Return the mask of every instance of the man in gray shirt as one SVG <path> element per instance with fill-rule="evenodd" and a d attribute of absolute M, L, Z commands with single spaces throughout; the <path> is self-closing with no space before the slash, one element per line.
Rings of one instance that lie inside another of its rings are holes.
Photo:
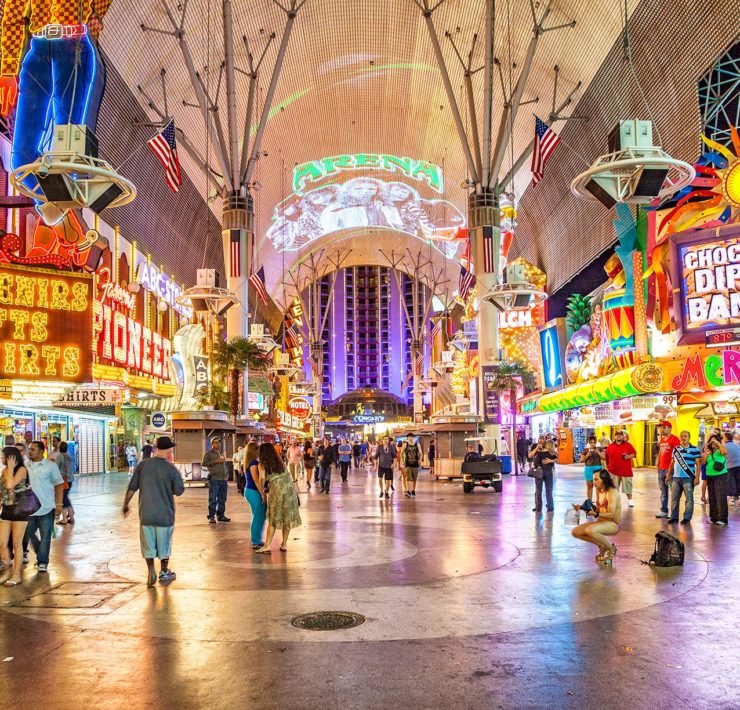
<path fill-rule="evenodd" d="M 167 585 L 176 578 L 176 573 L 168 568 L 175 517 L 174 496 L 181 496 L 184 491 L 184 484 L 179 472 L 168 459 L 174 444 L 168 436 L 162 436 L 157 439 L 157 451 L 154 457 L 141 461 L 135 469 L 127 490 L 122 511 L 125 518 L 129 512 L 129 504 L 135 492 L 139 491 L 140 539 L 142 555 L 145 559 L 148 571 L 147 586 L 152 588 L 157 580 L 154 564 L 154 558 L 160 558 L 161 568 L 159 575 L 159 585 Z"/>
<path fill-rule="evenodd" d="M 726 465 L 728 472 L 728 483 L 731 488 L 734 484 L 733 505 L 737 506 L 740 494 L 740 446 L 734 441 L 734 430 L 725 433 L 726 461 Z"/>
<path fill-rule="evenodd" d="M 208 509 L 208 519 L 211 524 L 216 523 L 216 515 L 219 522 L 230 522 L 230 518 L 225 516 L 225 508 L 228 491 L 227 473 L 225 465 L 225 460 L 220 450 L 220 440 L 217 436 L 211 439 L 211 449 L 206 452 L 202 461 L 202 466 L 208 469 L 209 474 L 208 479 L 209 492 Z"/>

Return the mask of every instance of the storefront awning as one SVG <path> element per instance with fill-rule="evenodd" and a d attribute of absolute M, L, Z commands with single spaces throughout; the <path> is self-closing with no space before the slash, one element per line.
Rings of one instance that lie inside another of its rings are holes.
<path fill-rule="evenodd" d="M 187 430 L 194 431 L 202 430 L 209 431 L 220 431 L 237 432 L 237 427 L 227 422 L 208 420 L 172 420 L 172 427 L 173 431 L 183 431 Z"/>
<path fill-rule="evenodd" d="M 542 396 L 539 401 L 539 410 L 543 412 L 553 412 L 602 403 L 642 394 L 652 394 L 663 390 L 663 368 L 657 363 L 645 363 L 584 383 L 568 387 Z"/>

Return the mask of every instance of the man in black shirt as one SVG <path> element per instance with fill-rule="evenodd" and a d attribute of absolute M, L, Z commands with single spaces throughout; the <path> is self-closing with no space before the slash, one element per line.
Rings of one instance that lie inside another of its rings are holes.
<path fill-rule="evenodd" d="M 321 492 L 328 494 L 331 481 L 332 465 L 336 465 L 338 461 L 337 445 L 331 444 L 328 437 L 324 437 L 322 444 L 318 447 L 317 456 L 320 466 L 320 474 Z"/>

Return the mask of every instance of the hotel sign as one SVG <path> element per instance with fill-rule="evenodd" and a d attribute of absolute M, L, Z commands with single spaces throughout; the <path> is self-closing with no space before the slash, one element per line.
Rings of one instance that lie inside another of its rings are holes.
<path fill-rule="evenodd" d="M 92 279 L 89 275 L 3 264 L 0 268 L 0 378 L 31 380 L 46 380 L 72 383 L 90 381 L 92 377 L 91 338 Z"/>

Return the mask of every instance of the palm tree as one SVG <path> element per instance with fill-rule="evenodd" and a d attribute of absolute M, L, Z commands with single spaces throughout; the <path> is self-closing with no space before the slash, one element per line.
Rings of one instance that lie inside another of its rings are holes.
<path fill-rule="evenodd" d="M 214 347 L 212 358 L 215 374 L 228 384 L 230 399 L 229 409 L 233 418 L 239 414 L 240 406 L 239 395 L 240 383 L 243 378 L 245 370 L 264 370 L 269 362 L 268 357 L 253 340 L 242 336 L 235 336 L 228 340 L 217 342 Z"/>
<path fill-rule="evenodd" d="M 517 362 L 508 362 L 502 361 L 497 368 L 495 377 L 490 386 L 499 392 L 509 392 L 512 423 L 510 443 L 510 450 L 514 464 L 514 472 L 518 474 L 518 460 L 516 454 L 516 410 L 517 388 L 520 384 L 527 390 L 533 390 L 536 386 L 536 379 L 534 371 L 527 366 Z"/>
<path fill-rule="evenodd" d="M 211 381 L 204 387 L 198 390 L 195 394 L 195 399 L 199 408 L 211 407 L 216 410 L 226 410 L 230 405 L 230 396 L 228 390 L 221 381 Z"/>

